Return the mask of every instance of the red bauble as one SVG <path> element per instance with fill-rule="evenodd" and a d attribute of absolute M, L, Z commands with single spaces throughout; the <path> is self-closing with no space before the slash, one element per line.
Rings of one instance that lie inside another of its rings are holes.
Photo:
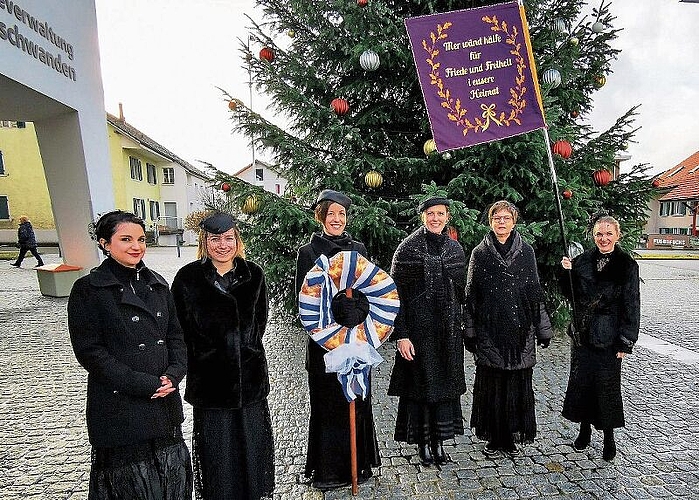
<path fill-rule="evenodd" d="M 576 118 L 579 116 L 579 111 L 575 110 L 574 110 L 570 112 L 570 116 L 575 119 Z"/>
<path fill-rule="evenodd" d="M 573 192 L 569 189 L 567 189 L 562 192 L 562 197 L 567 200 L 571 199 L 573 195 Z"/>
<path fill-rule="evenodd" d="M 267 47 L 263 47 L 260 51 L 260 58 L 263 59 L 268 60 L 266 61 L 271 62 L 273 61 L 275 56 L 274 52 L 271 48 Z"/>
<path fill-rule="evenodd" d="M 449 238 L 455 241 L 458 241 L 458 233 L 457 229 L 453 226 L 449 226 L 447 230 L 447 234 Z"/>
<path fill-rule="evenodd" d="M 592 176 L 594 183 L 598 186 L 604 186 L 608 184 L 611 180 L 612 176 L 608 170 L 604 169 L 600 169 L 593 172 Z"/>
<path fill-rule="evenodd" d="M 652 181 L 652 185 L 655 189 L 656 188 L 660 187 L 661 183 L 661 180 L 658 178 L 657 178 Z"/>
<path fill-rule="evenodd" d="M 229 183 L 225 182 L 224 181 L 221 185 L 221 189 L 225 192 L 226 192 L 230 191 L 231 187 Z"/>
<path fill-rule="evenodd" d="M 334 111 L 338 116 L 342 116 L 346 114 L 349 110 L 349 104 L 347 100 L 340 98 L 336 98 L 331 101 L 331 106 Z"/>
<path fill-rule="evenodd" d="M 364 7 L 368 4 L 368 0 L 357 0 L 357 5 L 361 6 L 359 7 Z"/>
<path fill-rule="evenodd" d="M 568 141 L 564 140 L 557 140 L 553 145 L 552 149 L 554 153 L 560 156 L 565 159 L 568 159 L 572 154 L 572 146 Z"/>

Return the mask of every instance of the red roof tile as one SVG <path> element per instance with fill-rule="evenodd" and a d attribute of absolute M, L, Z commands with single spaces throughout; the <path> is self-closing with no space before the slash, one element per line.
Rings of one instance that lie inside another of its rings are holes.
<path fill-rule="evenodd" d="M 658 199 L 661 201 L 699 199 L 699 150 L 697 152 L 670 169 L 655 177 L 654 181 L 660 189 L 667 192 Z"/>

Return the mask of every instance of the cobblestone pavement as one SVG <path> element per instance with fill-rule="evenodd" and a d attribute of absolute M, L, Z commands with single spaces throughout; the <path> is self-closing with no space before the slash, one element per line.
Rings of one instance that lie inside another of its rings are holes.
<path fill-rule="evenodd" d="M 529 498 L 602 499 L 699 498 L 699 409 L 697 364 L 679 362 L 640 344 L 623 363 L 623 382 L 627 427 L 616 432 L 619 452 L 613 464 L 601 460 L 601 434 L 595 431 L 590 449 L 577 453 L 571 446 L 577 428 L 559 416 L 568 373 L 569 353 L 567 338 L 555 338 L 549 349 L 540 351 L 534 375 L 539 430 L 535 444 L 526 446 L 521 458 L 484 459 L 481 443 L 469 432 L 444 446 L 452 461 L 443 467 L 422 467 L 412 446 L 394 442 L 392 436 L 397 400 L 385 394 L 394 357 L 390 344 L 379 350 L 386 360 L 374 373 L 374 404 L 382 461 L 372 480 L 360 486 L 357 498 L 416 499 L 525 499 Z M 66 325 L 66 299 L 40 296 L 35 271 L 11 268 L 7 262 L 0 261 L 0 497 L 4 500 L 35 499 L 81 500 L 86 498 L 90 448 L 87 440 L 84 419 L 85 373 L 72 356 Z M 305 333 L 274 319 L 268 328 L 267 343 L 272 389 L 270 399 L 276 443 L 277 483 L 274 499 L 325 499 L 352 498 L 349 488 L 321 493 L 303 483 L 308 411 L 306 376 L 302 365 Z M 699 291 L 699 261 L 641 261 L 643 332 L 699 353 L 699 315 L 695 298 Z M 175 248 L 151 248 L 145 260 L 170 281 L 179 267 L 194 257 L 194 249 L 186 247 L 178 260 Z M 464 416 L 469 418 L 471 391 L 463 396 Z M 191 408 L 187 406 L 186 435 L 191 434 Z M 473 365 L 467 362 L 469 383 L 473 380 Z M 58 262 L 57 256 L 48 255 L 47 262 Z"/>

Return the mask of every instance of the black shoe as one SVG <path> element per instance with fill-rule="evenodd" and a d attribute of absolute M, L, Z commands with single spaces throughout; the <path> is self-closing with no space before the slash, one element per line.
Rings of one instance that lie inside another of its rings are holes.
<path fill-rule="evenodd" d="M 419 457 L 422 464 L 426 466 L 430 465 L 434 463 L 434 460 L 430 448 L 429 444 L 419 444 L 418 449 Z"/>
<path fill-rule="evenodd" d="M 574 448 L 579 451 L 586 449 L 590 443 L 591 437 L 591 427 L 589 423 L 581 423 L 579 433 L 573 444 Z"/>
<path fill-rule="evenodd" d="M 604 461 L 611 461 L 615 458 L 617 449 L 614 438 L 613 429 L 605 429 L 604 432 L 603 457 Z"/>
<path fill-rule="evenodd" d="M 500 454 L 500 450 L 493 446 L 492 443 L 488 443 L 484 446 L 483 452 L 486 457 L 491 458 L 498 456 Z"/>
<path fill-rule="evenodd" d="M 518 457 L 522 455 L 522 449 L 515 444 L 512 444 L 512 445 L 505 448 L 504 451 L 509 457 L 513 458 Z"/>
<path fill-rule="evenodd" d="M 19 268 L 20 266 L 21 268 L 20 264 L 14 263 L 10 263 L 11 266 Z"/>
<path fill-rule="evenodd" d="M 443 464 L 447 463 L 448 459 L 444 450 L 443 445 L 443 441 L 439 440 L 432 444 L 431 449 L 433 457 L 435 463 L 439 464 Z"/>

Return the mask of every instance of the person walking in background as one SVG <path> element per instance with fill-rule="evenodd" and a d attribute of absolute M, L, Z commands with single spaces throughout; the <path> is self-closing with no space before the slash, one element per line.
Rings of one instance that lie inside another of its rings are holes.
<path fill-rule="evenodd" d="M 536 435 L 536 420 L 532 382 L 533 368 L 536 362 L 536 345 L 547 348 L 553 333 L 544 304 L 544 295 L 540 285 L 534 251 L 515 229 L 519 212 L 512 203 L 502 200 L 493 204 L 487 212 L 491 230 L 472 251 L 467 277 L 466 340 L 467 348 L 473 352 L 476 368 L 470 424 L 478 438 L 488 441 L 484 449 L 485 456 L 492 457 L 502 453 L 512 456 L 522 453 L 517 444 L 532 443 Z"/>
<path fill-rule="evenodd" d="M 614 428 L 625 426 L 621 388 L 621 364 L 626 354 L 630 354 L 638 338 L 640 323 L 640 307 L 639 270 L 637 262 L 617 244 L 621 236 L 619 221 L 608 215 L 593 217 L 592 232 L 595 246 L 572 260 L 563 256 L 561 263 L 563 268 L 570 271 L 570 278 L 563 272 L 559 277 L 563 294 L 569 299 L 574 299 L 575 322 L 571 356 L 570 374 L 562 412 L 563 417 L 571 421 L 580 423 L 579 433 L 572 446 L 579 451 L 587 448 L 591 439 L 591 425 L 603 430 L 603 459 L 609 461 L 615 458 L 617 449 L 614 437 Z"/>
<path fill-rule="evenodd" d="M 274 487 L 274 448 L 271 418 L 267 399 L 270 389 L 267 360 L 262 340 L 266 330 L 268 315 L 268 301 L 266 283 L 263 271 L 257 264 L 245 259 L 244 245 L 235 219 L 228 213 L 213 213 L 200 223 L 198 259 L 181 268 L 174 279 L 172 289 L 188 352 L 188 369 L 185 398 L 193 407 L 193 450 L 196 494 L 198 499 L 209 500 L 258 500 L 263 497 L 271 497 Z"/>
<path fill-rule="evenodd" d="M 37 244 L 35 234 L 32 225 L 27 216 L 23 215 L 19 217 L 18 238 L 19 253 L 15 262 L 9 265 L 20 268 L 25 256 L 28 251 L 34 256 L 37 261 L 37 265 L 36 267 L 45 265 L 40 255 L 37 250 Z"/>
<path fill-rule="evenodd" d="M 312 486 L 321 490 L 329 490 L 351 484 L 350 433 L 348 403 L 335 373 L 327 373 L 324 360 L 325 350 L 309 336 L 306 351 L 306 368 L 308 375 L 310 410 L 305 476 L 311 480 Z M 345 232 L 347 221 L 347 212 L 351 204 L 349 197 L 337 191 L 326 189 L 320 193 L 314 206 L 315 218 L 323 230 L 312 235 L 309 243 L 299 247 L 296 268 L 295 287 L 297 297 L 308 273 L 314 265 L 317 258 L 324 254 L 329 258 L 342 251 L 356 251 L 364 257 L 369 257 L 365 246 Z M 356 398 L 355 403 L 358 483 L 364 482 L 373 475 L 371 468 L 381 465 L 372 411 L 371 390 L 366 399 Z M 359 299 L 347 297 L 339 293 L 333 301 L 333 313 L 338 323 L 355 325 L 364 319 L 368 310 L 362 312 L 358 306 Z"/>
<path fill-rule="evenodd" d="M 464 433 L 460 396 L 466 392 L 462 314 L 466 273 L 466 262 L 464 250 L 458 242 L 449 238 L 444 230 L 449 218 L 450 199 L 434 197 L 421 203 L 418 209 L 423 225 L 400 243 L 393 257 L 391 274 L 396 284 L 401 302 L 392 337 L 397 339 L 397 353 L 387 394 L 399 397 L 394 440 L 418 445 L 418 455 L 423 465 L 446 463 L 448 459 L 443 448 L 443 441 Z"/>
<path fill-rule="evenodd" d="M 190 500 L 192 491 L 192 470 L 189 452 L 182 436 L 181 426 L 184 416 L 178 385 L 186 373 L 186 347 L 167 282 L 158 274 L 146 267 L 142 260 L 146 250 L 144 221 L 129 212 L 115 211 L 102 215 L 94 228 L 94 238 L 107 258 L 87 275 L 75 281 L 68 302 L 68 325 L 71 341 L 77 360 L 88 371 L 86 409 L 88 435 L 92 448 L 88 500 L 146 499 L 151 500 Z"/>

